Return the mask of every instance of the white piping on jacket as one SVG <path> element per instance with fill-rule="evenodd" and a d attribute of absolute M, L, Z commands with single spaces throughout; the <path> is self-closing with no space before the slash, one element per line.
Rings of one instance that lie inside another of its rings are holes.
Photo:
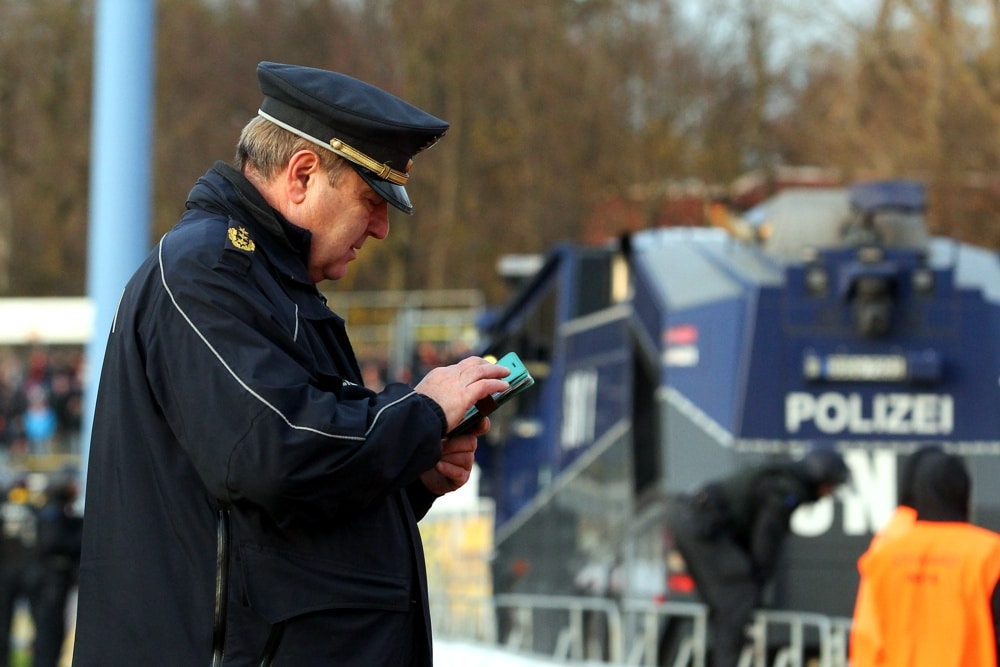
<path fill-rule="evenodd" d="M 158 246 L 158 259 L 161 282 L 173 305 L 195 333 L 203 342 L 212 354 L 241 387 L 277 415 L 292 429 L 306 431 L 330 438 L 363 441 L 375 426 L 383 412 L 417 393 L 413 391 L 388 404 L 378 411 L 364 436 L 354 436 L 329 433 L 313 427 L 295 424 L 275 406 L 251 388 L 230 366 L 198 328 L 178 303 L 166 280 L 163 261 L 163 243 L 167 235 L 163 235 Z"/>

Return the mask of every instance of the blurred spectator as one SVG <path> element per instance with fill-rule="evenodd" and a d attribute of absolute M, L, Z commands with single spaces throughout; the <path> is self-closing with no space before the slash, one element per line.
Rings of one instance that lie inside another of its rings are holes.
<path fill-rule="evenodd" d="M 23 436 L 23 415 L 27 408 L 27 401 L 22 389 L 24 374 L 24 363 L 13 356 L 5 355 L 0 364 L 0 444 L 8 449 Z"/>
<path fill-rule="evenodd" d="M 427 341 L 420 341 L 417 346 L 415 353 L 416 357 L 413 367 L 413 379 L 418 381 L 422 378 L 431 370 L 444 364 L 437 346 L 433 342 Z"/>
<path fill-rule="evenodd" d="M 462 339 L 455 339 L 448 347 L 447 355 L 445 359 L 446 363 L 456 363 L 465 358 L 474 354 L 473 350 L 469 343 Z"/>
<path fill-rule="evenodd" d="M 374 391 L 379 392 L 385 387 L 385 368 L 383 363 L 372 360 L 361 363 L 362 377 L 364 386 Z"/>
<path fill-rule="evenodd" d="M 8 667 L 11 651 L 11 632 L 15 609 L 19 600 L 26 599 L 30 593 L 29 586 L 28 569 L 33 560 L 37 531 L 37 520 L 36 509 L 31 503 L 31 495 L 25 479 L 20 479 L 8 491 L 0 504 L 0 518 L 2 522 L 0 533 L 0 667 Z"/>
<path fill-rule="evenodd" d="M 17 432 L 20 427 L 20 421 L 26 406 L 21 404 L 20 398 L 14 388 L 0 378 L 0 448 L 7 449 L 16 438 Z"/>
<path fill-rule="evenodd" d="M 37 540 L 28 576 L 30 605 L 35 628 L 32 667 L 58 667 L 65 641 L 67 604 L 70 593 L 77 582 L 82 536 L 82 517 L 75 513 L 74 507 L 77 496 L 76 472 L 62 471 L 51 476 L 46 487 L 43 504 L 37 513 Z"/>
<path fill-rule="evenodd" d="M 40 387 L 47 392 L 49 388 L 50 372 L 49 353 L 43 348 L 39 347 L 35 347 L 30 350 L 28 357 L 28 363 L 23 383 L 26 392 L 35 387 Z"/>
<path fill-rule="evenodd" d="M 52 452 L 52 441 L 57 431 L 56 413 L 50 405 L 47 390 L 40 384 L 33 384 L 28 387 L 27 392 L 28 407 L 24 414 L 24 430 L 27 438 L 30 454 L 47 454 Z"/>
<path fill-rule="evenodd" d="M 55 413 L 57 424 L 57 451 L 61 453 L 79 452 L 82 418 L 82 365 L 78 356 L 75 361 L 70 360 L 54 368 L 51 380 L 51 389 L 50 402 Z"/>

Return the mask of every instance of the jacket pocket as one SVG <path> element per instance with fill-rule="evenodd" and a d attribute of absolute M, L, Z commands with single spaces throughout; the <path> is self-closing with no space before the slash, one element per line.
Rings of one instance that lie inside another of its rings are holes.
<path fill-rule="evenodd" d="M 311 557 L 288 551 L 264 548 L 254 545 L 240 545 L 243 585 L 248 606 L 268 622 L 274 624 L 311 612 L 341 609 L 375 609 L 389 611 L 407 611 L 411 600 L 408 577 L 390 573 L 366 570 L 331 560 Z"/>

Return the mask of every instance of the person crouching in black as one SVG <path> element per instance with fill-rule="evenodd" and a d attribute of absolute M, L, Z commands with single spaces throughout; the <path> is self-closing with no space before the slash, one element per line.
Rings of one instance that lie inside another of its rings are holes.
<path fill-rule="evenodd" d="M 710 644 L 713 667 L 736 667 L 745 640 L 745 631 L 764 588 L 771 578 L 783 543 L 789 532 L 791 515 L 800 505 L 814 502 L 831 493 L 849 478 L 848 468 L 840 455 L 829 449 L 813 449 L 798 461 L 767 464 L 740 471 L 728 477 L 708 483 L 694 494 L 682 497 L 672 504 L 668 518 L 677 548 L 683 557 L 700 595 L 709 608 Z"/>

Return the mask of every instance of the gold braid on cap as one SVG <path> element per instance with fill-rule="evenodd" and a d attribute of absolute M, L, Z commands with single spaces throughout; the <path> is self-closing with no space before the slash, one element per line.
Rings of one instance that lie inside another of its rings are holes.
<path fill-rule="evenodd" d="M 357 164 L 371 171 L 381 178 L 401 186 L 406 185 L 408 178 L 408 174 L 394 169 L 382 163 L 350 146 L 339 139 L 335 138 L 329 142 L 332 151 L 348 160 Z M 412 164 L 412 160 L 408 160 L 406 171 L 408 172 Z"/>
<path fill-rule="evenodd" d="M 257 115 L 294 134 L 318 145 L 331 150 L 342 157 L 371 171 L 381 178 L 401 186 L 405 185 L 408 181 L 408 172 L 412 166 L 412 159 L 408 160 L 405 172 L 401 172 L 393 169 L 386 164 L 382 163 L 350 146 L 339 139 L 335 138 L 326 143 L 290 125 L 259 109 Z"/>

